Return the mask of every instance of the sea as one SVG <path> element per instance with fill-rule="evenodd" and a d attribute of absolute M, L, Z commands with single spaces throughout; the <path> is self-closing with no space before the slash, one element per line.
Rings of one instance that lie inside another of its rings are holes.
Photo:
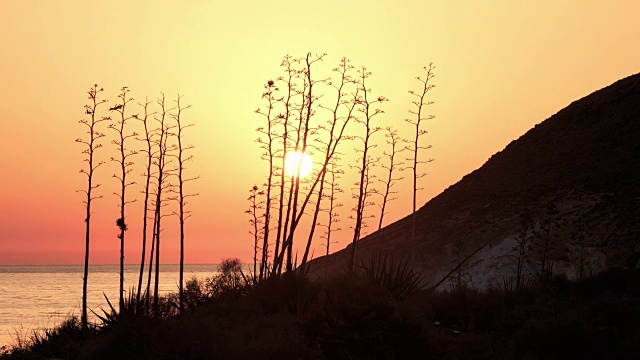
<path fill-rule="evenodd" d="M 72 315 L 81 316 L 83 278 L 84 265 L 50 265 L 27 266 L 0 265 L 0 347 L 15 345 L 19 337 L 29 337 L 33 332 L 56 326 Z M 87 301 L 89 321 L 96 322 L 97 318 L 90 310 L 100 314 L 100 309 L 109 309 L 105 294 L 111 303 L 117 306 L 119 287 L 119 265 L 91 265 L 89 268 Z M 179 265 L 160 265 L 159 292 L 163 294 L 177 292 L 179 280 Z M 218 264 L 208 265 L 184 265 L 184 281 L 194 276 L 201 280 L 218 273 Z M 138 284 L 140 265 L 125 265 L 125 291 Z M 142 284 L 146 284 L 146 276 Z"/>

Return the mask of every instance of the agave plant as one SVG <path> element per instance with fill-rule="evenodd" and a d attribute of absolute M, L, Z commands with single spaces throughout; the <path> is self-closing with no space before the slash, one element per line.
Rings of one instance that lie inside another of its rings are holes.
<path fill-rule="evenodd" d="M 403 257 L 398 258 L 383 256 L 379 254 L 374 254 L 367 265 L 361 261 L 360 268 L 364 274 L 364 278 L 370 282 L 379 286 L 390 296 L 394 298 L 401 298 L 423 288 L 424 284 L 422 272 L 416 272 L 409 267 L 409 260 Z"/>
<path fill-rule="evenodd" d="M 104 292 L 103 295 L 110 309 L 106 310 L 101 308 L 102 314 L 98 314 L 92 310 L 92 312 L 101 322 L 100 328 L 107 328 L 124 321 L 136 319 L 148 319 L 152 317 L 152 308 L 150 303 L 146 299 L 146 290 L 139 299 L 136 295 L 136 291 L 132 288 L 124 299 L 123 306 L 116 310 Z"/>

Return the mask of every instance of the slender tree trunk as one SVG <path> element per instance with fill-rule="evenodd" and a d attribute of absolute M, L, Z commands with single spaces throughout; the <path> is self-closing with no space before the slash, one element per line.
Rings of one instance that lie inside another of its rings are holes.
<path fill-rule="evenodd" d="M 160 209 L 158 205 L 157 210 L 158 214 L 156 215 L 158 218 L 156 224 L 156 237 L 155 241 L 156 245 L 155 254 L 155 265 L 154 288 L 154 303 L 153 301 L 154 315 L 155 317 L 159 317 L 159 285 L 160 263 L 160 240 L 161 220 Z M 161 201 L 158 198 L 157 201 Z"/>
<path fill-rule="evenodd" d="M 87 291 L 88 273 L 89 259 L 90 237 L 90 224 L 91 210 L 90 206 L 91 196 L 91 177 L 90 177 L 87 195 L 86 219 L 85 217 L 86 227 L 85 256 L 84 263 L 83 285 L 82 308 L 82 327 L 85 331 L 88 327 L 87 306 Z"/>
<path fill-rule="evenodd" d="M 311 66 L 314 62 L 322 59 L 322 55 L 315 60 L 310 60 L 312 53 L 308 53 L 306 59 L 306 67 L 304 71 L 305 81 L 302 93 L 303 97 L 303 101 L 300 108 L 300 125 L 304 120 L 304 126 L 298 126 L 298 134 L 303 127 L 303 133 L 301 139 L 299 136 L 295 149 L 301 153 L 296 169 L 295 179 L 295 184 L 291 225 L 289 234 L 287 240 L 287 271 L 292 271 L 292 251 L 294 239 L 294 235 L 299 221 L 298 210 L 298 203 L 300 187 L 300 174 L 303 157 L 307 150 L 307 144 L 310 127 L 310 121 L 313 114 L 313 105 L 314 101 L 313 92 L 313 88 L 314 82 L 311 75 Z M 305 205 L 313 193 L 313 186 L 304 200 Z M 300 216 L 304 214 L 304 205 L 300 207 Z M 315 184 L 320 179 L 316 178 Z M 301 140 L 302 146 L 298 146 Z"/>
<path fill-rule="evenodd" d="M 144 110 L 144 118 L 142 119 L 145 130 L 145 134 L 147 145 L 147 156 L 146 179 L 144 195 L 143 215 L 142 245 L 140 268 L 137 295 L 136 297 L 138 302 L 140 301 L 143 281 L 144 268 L 146 252 L 146 246 L 148 226 L 148 218 L 149 192 L 151 180 L 152 154 L 152 146 L 150 134 L 147 121 L 149 115 L 147 109 L 149 102 L 146 98 L 143 106 Z"/>
<path fill-rule="evenodd" d="M 151 291 L 151 282 L 153 270 L 153 261 L 155 253 L 156 234 L 157 222 L 157 214 L 158 213 L 154 212 L 154 219 L 152 231 L 152 236 L 151 247 L 149 257 L 149 268 L 146 289 L 146 301 L 147 305 L 150 305 Z"/>
<path fill-rule="evenodd" d="M 119 309 L 121 312 L 124 308 L 124 257 L 125 235 L 126 226 L 125 223 L 125 196 L 126 182 L 125 184 L 126 171 L 125 166 L 124 143 L 121 131 L 121 140 L 122 168 L 121 198 L 120 211 L 120 221 L 117 225 L 119 226 L 120 232 L 118 237 L 120 241 L 120 270 L 119 293 Z"/>
<path fill-rule="evenodd" d="M 119 308 L 121 312 L 124 308 L 124 273 L 125 233 L 127 229 L 125 213 L 125 208 L 126 204 L 134 201 L 126 202 L 126 188 L 130 185 L 136 184 L 135 182 L 127 183 L 127 175 L 131 170 L 132 162 L 127 159 L 138 152 L 134 151 L 126 152 L 126 145 L 125 143 L 127 139 L 138 135 L 137 133 L 125 134 L 125 128 L 127 120 L 134 118 L 134 116 L 127 117 L 125 114 L 127 104 L 134 99 L 126 98 L 130 91 L 127 87 L 123 87 L 118 97 L 122 101 L 108 110 L 115 111 L 121 115 L 117 125 L 111 123 L 110 128 L 114 130 L 118 133 L 118 139 L 111 142 L 117 146 L 121 156 L 117 159 L 111 159 L 120 165 L 120 175 L 112 175 L 120 181 L 120 193 L 116 194 L 120 199 L 120 214 L 116 222 L 120 232 L 117 237 L 120 241 L 120 267 Z"/>
<path fill-rule="evenodd" d="M 124 236 L 125 230 L 121 228 L 120 237 L 120 281 L 119 286 L 120 290 L 119 305 L 119 309 L 121 312 L 124 308 L 124 252 L 125 240 Z M 124 219 L 124 211 L 121 212 L 122 219 Z"/>
<path fill-rule="evenodd" d="M 413 186 L 412 209 L 412 216 L 411 239 L 411 244 L 412 250 L 410 253 L 411 260 L 414 260 L 417 249 L 416 232 L 417 215 L 416 211 L 417 205 L 417 195 L 418 187 L 417 183 L 418 175 L 417 171 L 418 161 L 418 157 L 419 143 L 418 143 L 420 132 L 419 125 L 420 127 L 421 111 L 421 106 L 419 106 L 418 113 L 418 120 L 416 123 L 416 136 L 414 144 L 414 148 L 413 177 Z"/>
<path fill-rule="evenodd" d="M 356 208 L 356 223 L 354 227 L 354 234 L 352 242 L 351 256 L 351 260 L 349 264 L 349 271 L 354 272 L 357 250 L 357 242 L 359 242 L 362 223 L 364 202 L 364 197 L 365 175 L 367 166 L 369 145 L 370 136 L 371 132 L 369 110 L 369 105 L 367 97 L 368 93 L 365 82 L 365 74 L 363 69 L 362 81 L 361 85 L 364 93 L 364 104 L 365 122 L 366 130 L 364 140 L 364 144 L 360 171 L 359 184 L 358 200 Z"/>
<path fill-rule="evenodd" d="M 273 147 L 274 137 L 273 128 L 276 124 L 275 120 L 271 118 L 275 101 L 277 101 L 273 94 L 279 89 L 275 85 L 274 81 L 270 80 L 265 86 L 266 91 L 262 96 L 268 100 L 268 108 L 266 112 L 262 112 L 259 108 L 256 112 L 265 116 L 267 123 L 266 130 L 263 128 L 258 128 L 258 131 L 266 135 L 268 140 L 263 141 L 259 138 L 257 141 L 261 144 L 266 153 L 262 156 L 266 156 L 269 164 L 269 173 L 267 179 L 266 201 L 264 217 L 263 242 L 262 247 L 262 254 L 260 262 L 260 272 L 257 279 L 262 280 L 268 269 L 269 247 L 270 222 L 271 216 L 271 196 L 273 184 L 274 170 L 274 145 Z"/>
<path fill-rule="evenodd" d="M 184 222 L 183 215 L 184 217 L 184 212 L 181 204 L 180 215 L 181 218 L 180 223 L 180 258 L 179 287 L 179 294 L 180 292 L 179 298 L 180 310 L 183 311 L 184 309 Z M 181 193 L 182 198 L 182 190 Z"/>
<path fill-rule="evenodd" d="M 360 172 L 358 195 L 358 200 L 356 208 L 356 223 L 354 227 L 354 234 L 352 244 L 351 257 L 349 265 L 349 271 L 353 272 L 355 267 L 357 248 L 357 243 L 360 239 L 364 216 L 364 212 L 365 208 L 368 204 L 366 198 L 371 194 L 368 188 L 370 179 L 369 172 L 375 160 L 370 157 L 370 149 L 376 145 L 370 145 L 372 136 L 382 128 L 373 125 L 371 120 L 376 116 L 385 112 L 379 108 L 372 107 L 376 103 L 381 103 L 388 100 L 384 97 L 380 96 L 375 100 L 369 100 L 370 91 L 366 86 L 366 80 L 371 74 L 364 66 L 359 72 L 360 76 L 359 85 L 363 93 L 363 97 L 360 102 L 362 105 L 363 120 L 358 122 L 365 124 L 365 131 L 364 136 L 359 138 L 363 141 L 362 157 L 359 170 Z"/>
<path fill-rule="evenodd" d="M 182 107 L 180 103 L 180 95 L 178 95 L 177 104 L 177 113 L 174 117 L 177 123 L 178 163 L 178 169 L 179 213 L 180 235 L 180 254 L 179 277 L 179 306 L 180 312 L 184 312 L 184 248 L 185 232 L 184 228 L 185 220 L 185 202 L 184 183 L 188 180 L 183 177 L 184 166 L 184 162 L 188 161 L 190 157 L 185 158 L 183 155 L 184 150 L 190 147 L 184 147 L 182 141 L 183 135 L 182 133 L 183 129 L 191 125 L 182 125 L 181 112 L 191 106 Z"/>
<path fill-rule="evenodd" d="M 328 223 L 327 227 L 326 244 L 326 255 L 328 256 L 330 252 L 331 236 L 332 232 L 335 231 L 340 230 L 340 228 L 336 229 L 333 229 L 333 223 L 338 221 L 334 221 L 335 211 L 336 208 L 342 205 L 335 204 L 336 198 L 336 194 L 341 190 L 337 187 L 336 180 L 336 172 L 337 172 L 335 159 L 333 159 L 331 166 L 331 187 L 330 185 L 331 193 L 329 198 Z"/>
<path fill-rule="evenodd" d="M 427 130 L 421 130 L 420 126 L 423 120 L 433 119 L 433 115 L 423 116 L 423 107 L 434 102 L 425 102 L 425 98 L 427 94 L 434 86 L 428 82 L 435 76 L 433 72 L 435 68 L 431 62 L 428 67 L 423 68 L 427 71 L 425 79 L 417 78 L 423 85 L 422 93 L 420 94 L 410 91 L 409 93 L 420 99 L 412 102 L 416 106 L 416 110 L 410 110 L 409 112 L 417 116 L 415 121 L 406 119 L 407 122 L 415 126 L 415 136 L 413 144 L 413 189 L 412 212 L 412 221 L 411 244 L 412 247 L 411 256 L 412 261 L 417 253 L 416 222 L 417 224 L 417 195 L 418 187 L 417 180 L 426 174 L 419 174 L 417 168 L 419 164 L 431 162 L 432 158 L 426 161 L 418 161 L 419 149 L 427 149 L 431 146 L 420 146 L 419 141 L 421 136 L 426 134 Z"/>
<path fill-rule="evenodd" d="M 287 254 L 286 271 L 289 272 L 293 270 L 292 255 L 293 242 L 294 238 L 293 236 L 297 227 L 297 223 L 295 220 L 297 216 L 300 185 L 300 174 L 302 159 L 306 149 L 306 139 L 308 132 L 308 126 L 310 115 L 310 113 L 307 113 L 302 139 L 302 148 L 299 147 L 299 143 L 296 144 L 296 151 L 299 151 L 301 156 L 295 169 L 295 174 L 292 175 L 293 184 L 293 202 L 291 214 L 292 217 L 291 226 L 289 230 L 289 235 L 287 239 Z M 304 118 L 303 113 L 305 104 L 303 103 L 300 114 L 301 120 Z M 309 85 L 309 94 L 311 94 L 311 85 Z M 304 99 L 308 96 L 304 93 Z"/>
<path fill-rule="evenodd" d="M 306 265 L 308 257 L 316 226 L 318 219 L 323 192 L 325 180 L 326 172 L 326 164 L 321 171 L 319 175 L 321 177 L 316 204 L 316 208 L 313 215 L 312 223 L 304 253 L 303 258 L 301 264 Z"/>
<path fill-rule="evenodd" d="M 167 175 L 165 171 L 166 158 L 167 154 L 167 140 L 170 128 L 166 123 L 166 118 L 169 111 L 165 106 L 165 97 L 164 93 L 158 102 L 161 108 L 159 123 L 159 142 L 157 163 L 158 167 L 158 184 L 156 196 L 156 203 L 155 214 L 156 218 L 155 243 L 155 266 L 154 289 L 154 303 L 153 301 L 154 317 L 160 317 L 159 306 L 159 286 L 160 264 L 161 237 L 162 203 L 162 196 L 163 192 L 168 185 L 165 183 Z"/>
<path fill-rule="evenodd" d="M 112 120 L 108 117 L 96 118 L 97 107 L 107 101 L 105 100 L 97 100 L 98 94 L 103 91 L 97 84 L 93 85 L 88 93 L 91 104 L 84 106 L 85 114 L 89 115 L 90 120 L 83 119 L 78 122 L 88 127 L 89 139 L 85 140 L 78 138 L 74 141 L 84 145 L 87 148 L 82 152 L 88 156 L 85 160 L 88 164 L 88 168 L 83 168 L 79 171 L 87 176 L 87 186 L 86 190 L 78 190 L 78 192 L 84 192 L 86 196 L 84 203 L 86 209 L 85 226 L 85 253 L 83 279 L 82 310 L 81 321 L 82 329 L 87 331 L 88 327 L 87 302 L 88 280 L 88 273 L 90 246 L 90 232 L 91 206 L 92 200 L 100 198 L 103 196 L 92 197 L 92 190 L 100 186 L 100 184 L 94 185 L 93 176 L 96 169 L 105 163 L 104 161 L 94 162 L 94 151 L 103 145 L 95 142 L 106 135 L 96 130 L 96 126 L 99 122 Z"/>
<path fill-rule="evenodd" d="M 387 127 L 387 132 L 388 132 L 385 136 L 389 138 L 387 142 L 391 147 L 391 153 L 387 154 L 387 152 L 383 153 L 389 157 L 389 166 L 388 168 L 383 165 L 381 166 L 388 170 L 388 175 L 386 181 L 384 181 L 385 187 L 381 209 L 378 230 L 382 228 L 386 207 L 388 201 L 394 200 L 394 198 L 389 198 L 390 194 L 395 193 L 391 191 L 394 181 L 403 179 L 402 177 L 394 179 L 393 174 L 397 167 L 403 164 L 402 162 L 396 164 L 396 155 L 403 150 L 398 151 L 396 150 L 397 144 L 401 141 L 398 137 L 397 130 L 393 130 L 391 127 Z"/>
<path fill-rule="evenodd" d="M 278 274 L 281 274 L 281 272 L 284 260 L 285 253 L 288 243 L 289 236 L 288 234 L 292 205 L 294 188 L 295 184 L 293 177 L 291 179 L 291 184 L 289 188 L 288 200 L 287 205 L 287 209 L 284 227 L 281 254 L 279 255 L 278 270 Z"/>
<path fill-rule="evenodd" d="M 288 132 L 290 113 L 290 103 L 292 95 L 292 86 L 295 71 L 292 68 L 291 58 L 286 56 L 281 65 L 286 67 L 288 77 L 287 86 L 287 96 L 284 102 L 285 108 L 284 118 L 282 123 L 283 127 L 283 134 L 282 138 L 283 144 L 283 150 L 281 174 L 280 191 L 279 197 L 278 224 L 274 254 L 273 273 L 274 276 L 280 274 L 282 265 L 280 255 L 280 243 L 284 248 L 284 238 L 286 238 L 286 225 L 284 225 L 285 233 L 282 237 L 283 230 L 284 196 L 286 188 L 285 163 L 288 147 Z M 285 222 L 288 221 L 288 211 L 289 207 L 287 207 L 287 216 Z"/>
<path fill-rule="evenodd" d="M 332 183 L 332 194 L 330 198 L 329 211 L 329 218 L 327 227 L 326 250 L 326 256 L 328 256 L 330 251 L 331 237 L 333 218 L 333 214 L 335 197 L 333 182 Z"/>
<path fill-rule="evenodd" d="M 141 298 L 141 295 L 143 280 L 144 269 L 146 252 L 147 229 L 148 221 L 147 217 L 148 209 L 148 205 L 149 191 L 148 193 L 150 179 L 147 176 L 147 183 L 145 189 L 145 202 L 143 211 L 144 215 L 143 224 L 142 249 L 141 254 L 141 259 L 138 285 L 136 297 L 137 301 L 139 302 Z"/>

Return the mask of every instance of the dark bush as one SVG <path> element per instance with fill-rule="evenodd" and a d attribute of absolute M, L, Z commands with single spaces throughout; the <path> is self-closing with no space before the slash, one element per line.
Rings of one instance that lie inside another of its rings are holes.
<path fill-rule="evenodd" d="M 416 314 L 409 316 L 407 311 L 400 311 L 401 303 L 391 300 L 384 288 L 364 282 L 353 276 L 347 275 L 333 281 L 320 292 L 318 300 L 305 317 L 302 325 L 309 347 L 321 349 L 326 358 L 333 359 L 405 359 L 423 356 L 426 352 L 426 337 L 423 325 Z"/>

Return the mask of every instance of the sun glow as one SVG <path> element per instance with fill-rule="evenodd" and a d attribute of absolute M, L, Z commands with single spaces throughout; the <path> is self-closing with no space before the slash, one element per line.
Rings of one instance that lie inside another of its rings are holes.
<path fill-rule="evenodd" d="M 285 173 L 289 176 L 298 177 L 298 166 L 299 168 L 299 173 L 300 177 L 305 177 L 310 174 L 313 166 L 313 162 L 309 155 L 300 151 L 295 151 L 287 154 L 285 160 Z"/>

